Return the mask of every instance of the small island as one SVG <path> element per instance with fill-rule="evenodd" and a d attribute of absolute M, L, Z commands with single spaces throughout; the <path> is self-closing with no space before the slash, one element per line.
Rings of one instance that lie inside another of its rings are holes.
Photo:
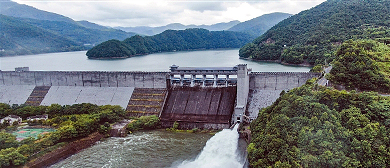
<path fill-rule="evenodd" d="M 126 39 L 124 41 L 114 40 L 109 40 L 98 45 L 89 50 L 86 54 L 90 59 L 111 59 L 126 58 L 137 55 L 142 55 L 160 52 L 185 51 L 207 49 L 230 48 L 239 48 L 254 39 L 254 36 L 246 33 L 227 31 L 210 31 L 205 29 L 195 28 L 182 30 L 167 30 L 159 34 L 152 36 L 144 36 L 136 35 Z"/>

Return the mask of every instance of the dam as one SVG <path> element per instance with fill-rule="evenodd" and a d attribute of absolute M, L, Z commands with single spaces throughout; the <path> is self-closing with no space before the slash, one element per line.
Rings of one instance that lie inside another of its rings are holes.
<path fill-rule="evenodd" d="M 88 71 L 30 71 L 26 68 L 19 68 L 14 71 L 0 71 L 0 102 L 10 104 L 46 105 L 55 104 L 66 105 L 82 103 L 91 103 L 99 105 L 118 105 L 125 109 L 129 116 L 156 115 L 160 117 L 164 127 L 170 127 L 175 121 L 180 123 L 180 127 L 189 129 L 194 128 L 208 128 L 217 129 L 228 128 L 235 123 L 255 119 L 259 110 L 271 104 L 278 98 L 281 91 L 286 91 L 302 85 L 309 79 L 320 76 L 320 73 L 292 72 L 252 72 L 245 63 L 232 67 L 183 67 L 172 65 L 169 72 L 142 72 Z"/>

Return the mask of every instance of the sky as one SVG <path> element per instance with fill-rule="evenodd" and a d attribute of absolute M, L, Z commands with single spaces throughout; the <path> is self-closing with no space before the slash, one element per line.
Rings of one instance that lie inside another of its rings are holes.
<path fill-rule="evenodd" d="M 292 14 L 296 14 L 301 11 L 309 9 L 325 1 L 326 0 L 12 0 L 18 3 L 28 5 L 43 10 L 63 15 L 71 18 L 77 21 L 84 20 L 96 23 L 101 25 L 114 27 L 119 26 L 125 27 L 146 26 L 163 26 L 172 23 L 180 23 L 186 25 L 194 24 L 197 25 L 208 25 L 236 20 L 243 22 L 265 14 L 276 12 L 283 12 Z"/>

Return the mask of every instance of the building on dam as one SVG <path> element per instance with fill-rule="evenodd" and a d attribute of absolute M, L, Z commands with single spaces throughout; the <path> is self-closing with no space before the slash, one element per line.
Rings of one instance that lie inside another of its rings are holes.
<path fill-rule="evenodd" d="M 28 67 L 17 68 L 13 71 L 0 71 L 0 102 L 10 104 L 48 105 L 53 104 L 68 105 L 82 103 L 91 103 L 99 105 L 118 105 L 124 108 L 129 116 L 158 115 L 164 127 L 170 127 L 176 120 L 181 128 L 211 128 L 215 129 L 228 128 L 233 124 L 245 120 L 252 120 L 256 118 L 259 110 L 270 105 L 278 98 L 281 91 L 301 86 L 309 79 L 320 76 L 320 73 L 296 72 L 252 72 L 245 63 L 232 67 L 183 67 L 172 65 L 169 72 L 116 72 L 94 71 L 29 71 Z"/>

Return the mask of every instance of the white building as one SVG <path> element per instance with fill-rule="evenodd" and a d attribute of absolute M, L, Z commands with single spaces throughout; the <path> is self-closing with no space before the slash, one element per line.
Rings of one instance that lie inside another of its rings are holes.
<path fill-rule="evenodd" d="M 47 114 L 45 115 L 39 115 L 27 117 L 28 122 L 29 121 L 40 120 L 47 120 L 48 119 L 48 115 Z"/>
<path fill-rule="evenodd" d="M 19 123 L 17 124 L 21 124 L 22 120 L 22 118 L 18 116 L 14 115 L 10 115 L 0 120 L 1 125 L 2 124 L 6 121 L 9 121 L 7 122 L 11 125 L 16 121 Z"/>

